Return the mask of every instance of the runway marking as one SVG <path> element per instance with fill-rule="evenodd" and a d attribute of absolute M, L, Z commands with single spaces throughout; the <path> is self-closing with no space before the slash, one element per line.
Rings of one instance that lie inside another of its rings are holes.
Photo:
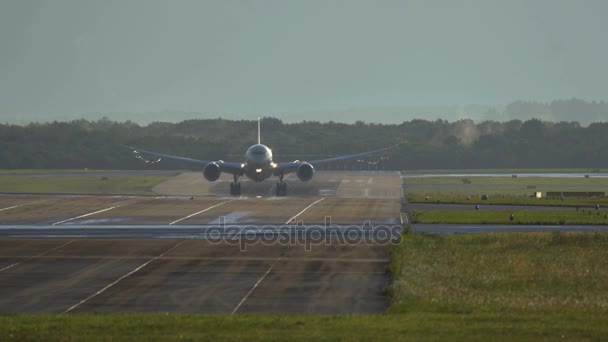
<path fill-rule="evenodd" d="M 237 200 L 235 199 L 230 199 L 232 200 L 225 201 L 202 210 L 189 215 L 169 223 L 169 225 L 173 225 L 187 219 L 202 213 L 220 206 L 226 203 L 227 203 Z"/>
<path fill-rule="evenodd" d="M 400 218 L 402 226 L 405 222 L 405 224 L 409 224 L 409 220 L 406 212 L 405 217 L 402 212 L 401 214 L 400 212 Z"/>
<path fill-rule="evenodd" d="M 0 272 L 2 272 L 18 265 L 26 261 L 36 258 L 44 256 L 49 253 L 66 246 L 70 244 L 76 240 L 71 240 L 59 246 L 53 248 L 37 255 L 31 256 L 12 264 L 0 269 Z"/>
<path fill-rule="evenodd" d="M 269 268 L 258 280 L 249 291 L 242 299 L 237 305 L 231 313 L 231 315 L 234 315 L 242 305 L 253 292 L 257 287 L 271 271 L 276 264 L 282 258 L 279 258 L 275 260 L 275 261 Z"/>
<path fill-rule="evenodd" d="M 36 204 L 49 201 L 50 200 L 41 200 L 43 201 L 38 201 L 26 203 L 25 204 L 15 205 L 13 206 L 0 209 L 0 212 L 3 211 L 12 209 L 24 206 Z"/>
<path fill-rule="evenodd" d="M 370 177 L 367 182 L 368 184 L 372 184 L 373 180 L 373 177 Z"/>
<path fill-rule="evenodd" d="M 152 262 L 160 258 L 169 253 L 186 241 L 182 240 L 166 251 L 159 255 L 145 262 L 136 268 L 122 276 L 113 282 L 91 295 L 65 310 L 63 313 L 68 313 L 72 311 L 81 305 L 93 298 L 104 292 L 108 289 L 117 284 L 124 279 L 135 273 L 145 267 Z"/>
<path fill-rule="evenodd" d="M 56 222 L 52 224 L 53 226 L 61 224 L 67 222 L 90 216 L 117 208 L 118 207 L 120 207 L 117 205 L 118 206 L 114 206 L 100 210 L 82 215 L 75 217 L 71 218 Z"/>
<path fill-rule="evenodd" d="M 307 210 L 316 204 L 324 200 L 326 198 L 324 197 L 314 202 L 305 208 L 294 216 L 289 219 L 285 224 L 289 224 L 291 221 L 295 221 L 296 218 L 302 214 Z"/>

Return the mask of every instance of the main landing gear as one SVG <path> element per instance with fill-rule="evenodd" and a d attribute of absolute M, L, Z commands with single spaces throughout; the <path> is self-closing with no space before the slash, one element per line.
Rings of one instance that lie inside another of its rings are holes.
<path fill-rule="evenodd" d="M 231 182 L 230 185 L 230 195 L 235 196 L 240 196 L 241 194 L 241 184 L 242 183 L 238 182 L 238 176 L 236 175 L 234 175 L 234 182 Z"/>
<path fill-rule="evenodd" d="M 279 182 L 277 182 L 276 187 L 276 196 L 285 196 L 287 193 L 287 186 L 286 182 L 283 181 L 283 175 L 280 175 L 279 178 Z"/>

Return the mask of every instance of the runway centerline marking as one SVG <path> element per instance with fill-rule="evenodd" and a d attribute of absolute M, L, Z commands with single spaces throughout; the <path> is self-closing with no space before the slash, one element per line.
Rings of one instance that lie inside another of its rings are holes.
<path fill-rule="evenodd" d="M 187 219 L 207 211 L 213 209 L 222 205 L 236 200 L 237 199 L 232 199 L 212 206 L 199 211 L 169 223 L 169 225 L 173 225 Z"/>
<path fill-rule="evenodd" d="M 277 262 L 281 260 L 281 258 L 279 258 L 275 260 L 275 261 L 269 268 L 258 280 L 249 291 L 242 299 L 237 305 L 231 313 L 231 315 L 234 315 L 242 305 L 253 292 L 257 287 L 271 271 L 276 264 Z"/>
<path fill-rule="evenodd" d="M 289 219 L 285 224 L 289 224 L 291 221 L 295 221 L 295 219 L 306 211 L 313 206 L 318 203 L 324 200 L 326 198 L 324 197 L 314 202 L 305 208 L 294 216 Z"/>
<path fill-rule="evenodd" d="M 52 225 L 58 225 L 67 222 L 90 216 L 93 215 L 111 210 L 116 208 L 120 206 L 118 205 L 116 206 L 114 206 L 100 210 L 93 212 L 85 214 L 75 217 L 67 219 L 53 223 Z"/>
<path fill-rule="evenodd" d="M 152 262 L 161 258 L 175 249 L 187 240 L 182 240 L 166 251 L 159 255 L 153 258 L 148 260 L 142 264 L 131 271 L 125 274 L 116 280 L 101 289 L 72 306 L 65 310 L 63 313 L 68 313 L 72 311 L 81 305 L 93 298 L 104 292 L 108 289 L 117 284 L 124 279 L 135 273 L 145 267 Z"/>
<path fill-rule="evenodd" d="M 41 257 L 56 250 L 66 246 L 70 244 L 76 240 L 70 240 L 70 241 L 55 247 L 51 249 L 37 255 L 31 256 L 12 264 L 0 269 L 0 272 L 2 272 L 18 265 L 26 261 L 36 258 Z"/>
<path fill-rule="evenodd" d="M 49 201 L 50 200 L 41 200 L 43 201 L 38 201 L 26 203 L 18 205 L 15 205 L 13 206 L 0 209 L 0 212 L 3 211 L 12 209 L 24 206 L 36 204 Z"/>

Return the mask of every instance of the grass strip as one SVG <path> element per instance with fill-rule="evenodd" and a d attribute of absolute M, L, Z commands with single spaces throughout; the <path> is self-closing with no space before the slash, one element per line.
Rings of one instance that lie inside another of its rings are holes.
<path fill-rule="evenodd" d="M 608 211 L 591 209 L 581 210 L 517 210 L 513 211 L 505 210 L 484 210 L 486 209 L 474 210 L 472 206 L 472 210 L 434 210 L 412 211 L 410 217 L 412 223 L 441 224 L 439 223 L 454 224 L 522 224 L 545 225 L 601 225 L 608 224 Z M 514 220 L 509 220 L 512 213 Z"/>
<path fill-rule="evenodd" d="M 253 314 L 229 316 L 225 315 L 165 314 L 107 314 L 31 315 L 0 315 L 0 334 L 4 341 L 164 341 L 182 340 L 277 341 L 324 341 L 417 340 L 440 339 L 475 341 L 509 341 L 513 340 L 600 339 L 608 334 L 604 316 L 588 315 L 555 314 L 551 315 L 480 313 L 473 314 L 420 312 L 414 313 L 381 315 L 319 316 Z"/>
<path fill-rule="evenodd" d="M 560 199 L 548 199 L 544 198 L 538 199 L 527 196 L 515 195 L 495 194 L 489 195 L 487 200 L 481 200 L 481 194 L 473 194 L 469 195 L 465 194 L 443 193 L 407 193 L 407 201 L 411 203 L 436 203 L 438 202 L 450 204 L 469 204 L 473 207 L 477 202 L 481 205 L 497 204 L 502 205 L 518 205 L 541 206 L 576 207 L 593 207 L 596 203 L 602 206 L 608 206 L 608 197 L 576 197 Z"/>
<path fill-rule="evenodd" d="M 63 193 L 86 194 L 150 194 L 152 187 L 167 179 L 169 177 L 151 176 L 109 176 L 105 177 L 91 176 L 61 177 L 40 177 L 4 176 L 0 178 L 0 192 L 9 193 Z"/>

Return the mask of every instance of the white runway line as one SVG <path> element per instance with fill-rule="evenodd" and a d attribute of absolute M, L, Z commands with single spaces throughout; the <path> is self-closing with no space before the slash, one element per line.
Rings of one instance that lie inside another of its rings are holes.
<path fill-rule="evenodd" d="M 45 255 L 56 250 L 66 246 L 72 243 L 75 240 L 71 240 L 59 246 L 53 248 L 37 255 L 32 256 L 28 257 L 27 258 L 7 266 L 1 269 L 0 268 L 0 272 L 2 272 L 18 265 L 26 261 L 30 260 L 34 258 L 40 257 Z"/>
<path fill-rule="evenodd" d="M 257 287 L 271 271 L 276 264 L 282 258 L 278 258 L 269 268 L 258 280 L 245 296 L 242 299 L 237 305 L 231 313 L 231 315 L 234 315 L 242 305 L 253 292 Z"/>
<path fill-rule="evenodd" d="M 124 279 L 135 273 L 145 267 L 152 262 L 160 258 L 169 253 L 175 249 L 180 245 L 186 241 L 182 240 L 169 249 L 163 253 L 145 262 L 141 265 L 124 275 L 119 278 L 98 291 L 65 310 L 63 313 L 68 313 L 72 311 L 89 300 L 97 296 L 118 283 Z"/>
<path fill-rule="evenodd" d="M 409 220 L 407 214 L 403 215 L 403 213 L 400 213 L 400 221 L 402 226 L 405 222 L 405 224 L 409 224 Z"/>
<path fill-rule="evenodd" d="M 314 202 L 305 208 L 294 216 L 289 219 L 285 224 L 289 224 L 292 221 L 296 222 L 295 221 L 295 219 L 302 214 L 307 210 L 316 204 L 324 200 L 326 198 L 324 197 Z"/>
<path fill-rule="evenodd" d="M 26 203 L 18 205 L 16 205 L 9 207 L 0 209 L 0 212 L 3 211 L 12 209 L 24 206 L 36 204 L 48 201 L 50 200 L 44 200 L 42 201 L 38 201 Z"/>
<path fill-rule="evenodd" d="M 169 225 L 173 225 L 187 219 L 207 211 L 220 206 L 226 203 L 228 203 L 236 200 L 237 199 L 233 199 L 231 200 L 225 201 L 202 210 L 189 215 L 169 223 Z"/>
<path fill-rule="evenodd" d="M 67 222 L 90 216 L 117 208 L 118 207 L 120 207 L 117 205 L 118 206 L 114 206 L 100 210 L 82 215 L 64 220 L 53 223 L 52 225 L 58 225 Z"/>

